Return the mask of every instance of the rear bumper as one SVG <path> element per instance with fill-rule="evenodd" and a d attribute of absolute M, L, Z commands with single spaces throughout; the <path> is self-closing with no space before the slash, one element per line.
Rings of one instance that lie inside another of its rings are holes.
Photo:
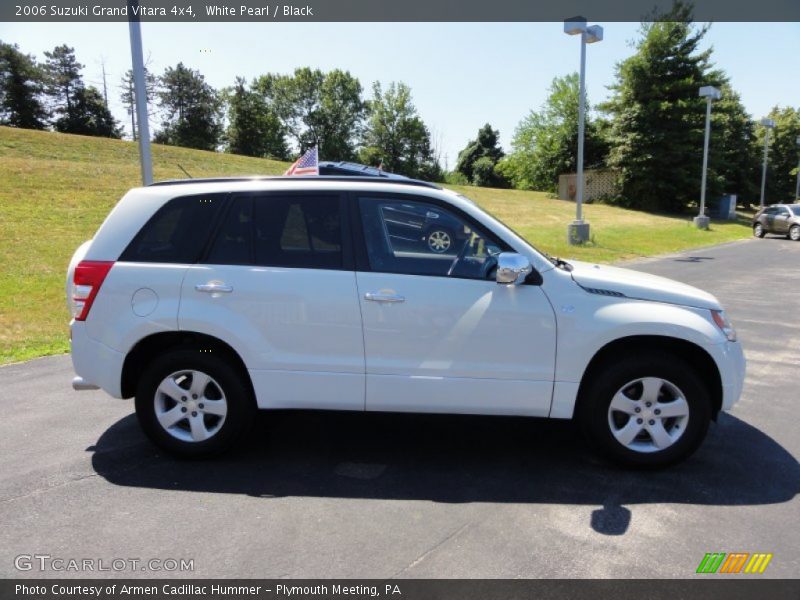
<path fill-rule="evenodd" d="M 121 399 L 121 375 L 125 357 L 123 353 L 118 352 L 99 342 L 89 337 L 86 329 L 85 322 L 78 322 L 73 320 L 70 325 L 71 329 L 71 354 L 74 370 L 77 376 L 72 381 L 73 389 L 80 390 L 102 389 L 112 396 Z"/>

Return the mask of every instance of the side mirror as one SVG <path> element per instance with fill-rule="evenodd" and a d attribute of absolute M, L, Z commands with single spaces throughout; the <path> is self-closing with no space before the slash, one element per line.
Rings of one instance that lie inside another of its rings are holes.
<path fill-rule="evenodd" d="M 532 267 L 528 259 L 519 254 L 510 252 L 504 252 L 499 254 L 497 259 L 496 282 L 499 284 L 518 284 L 522 282 L 528 274 L 532 272 Z"/>

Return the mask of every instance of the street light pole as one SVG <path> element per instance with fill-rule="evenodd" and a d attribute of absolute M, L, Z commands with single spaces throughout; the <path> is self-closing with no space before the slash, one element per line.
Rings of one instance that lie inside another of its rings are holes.
<path fill-rule="evenodd" d="M 149 130 L 149 124 L 147 112 L 147 97 L 141 34 L 139 18 L 135 14 L 133 7 L 138 5 L 138 0 L 128 0 L 129 28 L 134 86 L 134 92 L 138 125 L 138 137 L 141 171 L 143 185 L 150 185 L 153 181 L 153 177 Z"/>
<path fill-rule="evenodd" d="M 603 37 L 603 28 L 597 25 L 587 27 L 587 20 L 582 17 L 576 17 L 564 21 L 564 32 L 570 35 L 580 34 L 581 38 L 579 85 L 579 107 L 578 142 L 576 166 L 576 220 L 568 226 L 568 240 L 570 244 L 578 244 L 590 240 L 590 228 L 589 223 L 583 221 L 584 176 L 583 172 L 585 121 L 585 84 L 586 44 L 602 41 Z"/>
<path fill-rule="evenodd" d="M 701 229 L 708 229 L 710 218 L 705 215 L 705 202 L 707 178 L 707 171 L 710 135 L 711 113 L 712 100 L 720 99 L 721 95 L 720 90 L 711 86 L 704 86 L 699 89 L 699 97 L 706 97 L 706 116 L 702 173 L 700 206 L 698 216 L 694 218 L 694 224 Z"/>
<path fill-rule="evenodd" d="M 775 126 L 775 122 L 767 117 L 761 120 L 760 124 L 766 128 L 763 158 L 762 175 L 760 198 L 760 208 L 764 209 L 765 203 L 765 191 L 768 157 L 768 150 L 770 131 Z"/>
<path fill-rule="evenodd" d="M 577 194 L 576 203 L 576 223 L 583 223 L 583 205 L 584 183 L 583 170 L 584 148 L 585 118 L 585 79 L 586 45 L 585 36 L 581 34 L 581 42 L 579 84 L 579 112 L 577 162 L 577 175 L 576 190 Z"/>

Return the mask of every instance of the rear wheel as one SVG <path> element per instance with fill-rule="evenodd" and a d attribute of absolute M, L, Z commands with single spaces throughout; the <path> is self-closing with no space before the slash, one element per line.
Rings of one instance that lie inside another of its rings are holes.
<path fill-rule="evenodd" d="M 170 453 L 184 457 L 203 457 L 221 453 L 229 448 L 244 435 L 256 408 L 244 376 L 224 358 L 184 349 L 172 351 L 154 360 L 140 379 L 135 400 L 137 417 L 145 433 L 157 446 Z"/>
<path fill-rule="evenodd" d="M 705 437 L 711 417 L 711 407 L 707 390 L 690 365 L 677 356 L 653 355 L 626 356 L 616 361 L 611 361 L 595 372 L 600 374 L 583 389 L 579 415 L 584 430 L 592 442 L 614 461 L 630 466 L 660 467 L 685 460 L 697 449 Z"/>
<path fill-rule="evenodd" d="M 754 236 L 759 238 L 763 238 L 766 232 L 762 224 L 760 223 L 756 223 L 753 227 L 753 234 Z"/>
<path fill-rule="evenodd" d="M 800 225 L 793 225 L 790 229 L 788 234 L 789 238 L 793 241 L 800 241 Z"/>

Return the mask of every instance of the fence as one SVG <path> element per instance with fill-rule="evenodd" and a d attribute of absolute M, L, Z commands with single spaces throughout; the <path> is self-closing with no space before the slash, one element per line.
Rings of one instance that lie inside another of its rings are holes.
<path fill-rule="evenodd" d="M 584 191 L 584 201 L 589 202 L 602 197 L 612 196 L 615 191 L 615 175 L 612 171 L 604 170 L 584 170 L 584 177 L 585 184 Z M 558 196 L 560 199 L 576 201 L 576 189 L 577 175 L 574 173 L 568 173 L 559 175 L 558 190 Z"/>

